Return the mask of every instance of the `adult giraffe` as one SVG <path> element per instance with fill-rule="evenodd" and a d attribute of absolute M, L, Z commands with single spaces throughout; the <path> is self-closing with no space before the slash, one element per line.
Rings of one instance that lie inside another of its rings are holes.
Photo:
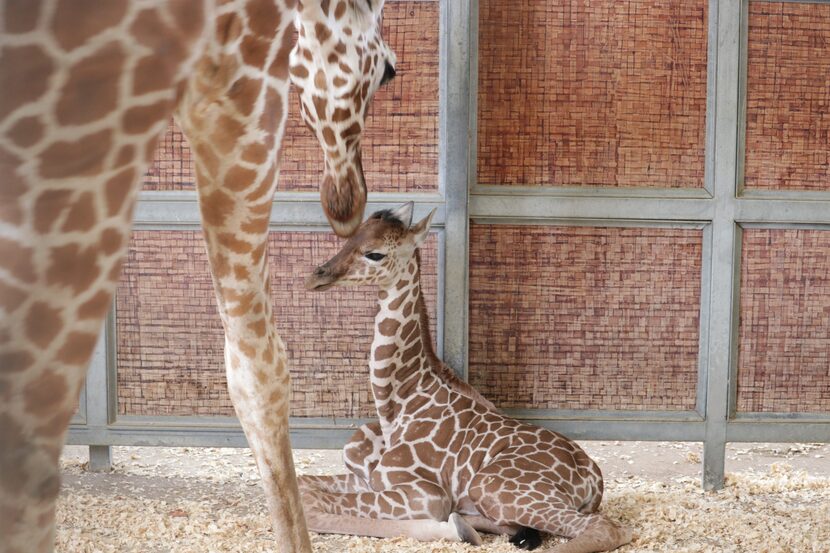
<path fill-rule="evenodd" d="M 280 552 L 309 552 L 310 545 L 298 496 L 287 428 L 289 379 L 284 347 L 273 325 L 265 251 L 287 106 L 289 73 L 299 89 L 304 119 L 321 143 L 326 161 L 320 199 L 336 233 L 349 236 L 361 221 L 366 194 L 358 148 L 368 102 L 383 80 L 394 76 L 394 57 L 378 35 L 383 0 L 175 0 L 0 0 L 0 337 L 0 552 L 51 551 L 54 539 L 54 509 L 60 483 L 58 461 L 69 422 L 101 324 L 112 297 L 127 244 L 135 195 L 159 136 L 173 112 L 192 145 L 204 231 L 218 303 L 225 330 L 225 359 L 230 395 L 258 464 Z M 300 32 L 294 47 L 295 20 Z"/>

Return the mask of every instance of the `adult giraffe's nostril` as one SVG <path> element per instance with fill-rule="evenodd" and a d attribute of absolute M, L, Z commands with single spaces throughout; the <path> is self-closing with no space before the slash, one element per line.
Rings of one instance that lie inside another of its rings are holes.
<path fill-rule="evenodd" d="M 393 79 L 396 75 L 396 71 L 393 65 L 388 61 L 386 61 L 385 66 L 384 73 L 381 81 L 381 85 L 386 83 Z"/>
<path fill-rule="evenodd" d="M 325 270 L 321 267 L 317 267 L 316 269 L 315 267 L 314 274 L 316 276 L 322 276 L 325 272 Z"/>

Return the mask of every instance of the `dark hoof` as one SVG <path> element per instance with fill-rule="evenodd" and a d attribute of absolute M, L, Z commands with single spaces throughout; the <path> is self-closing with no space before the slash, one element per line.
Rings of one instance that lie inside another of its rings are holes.
<path fill-rule="evenodd" d="M 538 548 L 542 542 L 542 538 L 540 532 L 532 528 L 527 527 L 523 527 L 513 536 L 509 539 L 510 543 L 520 549 L 528 550 L 529 551 Z"/>

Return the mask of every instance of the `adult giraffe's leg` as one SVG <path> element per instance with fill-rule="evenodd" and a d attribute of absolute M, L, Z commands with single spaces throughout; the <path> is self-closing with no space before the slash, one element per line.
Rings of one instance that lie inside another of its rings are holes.
<path fill-rule="evenodd" d="M 194 157 L 203 229 L 219 311 L 225 329 L 225 359 L 228 388 L 236 412 L 256 460 L 265 491 L 279 552 L 302 553 L 311 551 L 295 476 L 288 427 L 290 382 L 285 349 L 274 325 L 268 281 L 267 247 L 273 195 L 277 183 L 279 148 L 286 117 L 287 83 L 287 58 L 291 44 L 293 17 L 290 11 L 276 14 L 278 21 L 257 19 L 259 11 L 245 7 L 250 16 L 244 20 L 231 11 L 226 18 L 220 7 L 221 32 L 197 67 L 177 110 L 177 119 L 188 138 Z M 248 1 L 248 7 L 262 3 Z"/>
<path fill-rule="evenodd" d="M 60 485 L 58 459 L 89 360 L 113 294 L 128 239 L 135 190 L 173 107 L 176 85 L 191 65 L 192 52 L 199 47 L 207 16 L 202 0 L 184 2 L 106 3 L 93 15 L 70 2 L 33 1 L 0 3 L 0 218 L 0 552 L 47 552 L 53 549 L 55 504 Z"/>

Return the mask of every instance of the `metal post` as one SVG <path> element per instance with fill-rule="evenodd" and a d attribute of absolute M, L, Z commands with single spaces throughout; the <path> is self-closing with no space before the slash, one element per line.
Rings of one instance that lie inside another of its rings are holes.
<path fill-rule="evenodd" d="M 439 184 L 445 196 L 446 204 L 444 283 L 444 360 L 463 377 L 467 378 L 468 245 L 468 193 L 474 161 L 470 135 L 471 117 L 475 116 L 471 106 L 471 44 L 475 43 L 471 30 L 475 17 L 474 0 L 446 0 L 441 4 L 440 75 L 440 135 Z"/>
<path fill-rule="evenodd" d="M 709 306 L 710 320 L 708 336 L 708 372 L 703 470 L 703 485 L 705 489 L 718 489 L 723 486 L 727 424 L 729 413 L 730 378 L 735 361 L 737 290 L 737 275 L 739 255 L 739 234 L 735 219 L 738 170 L 737 164 L 739 113 L 739 88 L 740 48 L 742 0 L 714 0 L 711 6 L 714 11 L 717 41 L 715 51 L 715 120 L 713 185 L 715 208 L 712 229 L 711 281 Z"/>
<path fill-rule="evenodd" d="M 113 323 L 112 311 L 108 316 L 92 357 L 87 377 L 86 390 L 86 410 L 88 427 L 101 427 L 106 428 L 109 422 L 110 391 L 108 373 L 108 346 L 110 342 Z M 110 445 L 96 444 L 89 447 L 89 470 L 93 472 L 104 472 L 112 470 Z"/>

